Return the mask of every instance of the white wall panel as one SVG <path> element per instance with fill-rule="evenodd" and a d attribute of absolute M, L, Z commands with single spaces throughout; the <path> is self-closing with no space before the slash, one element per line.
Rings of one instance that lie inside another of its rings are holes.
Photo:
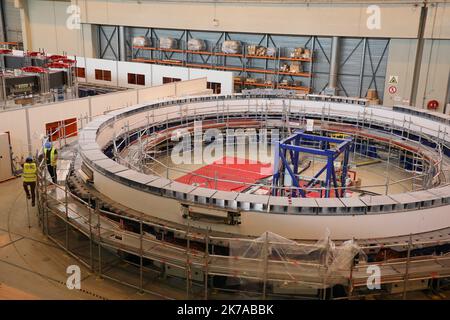
<path fill-rule="evenodd" d="M 424 35 L 425 38 L 438 39 L 450 39 L 450 3 L 438 3 L 428 7 L 428 13 Z"/>
<path fill-rule="evenodd" d="M 9 132 L 10 136 L 13 154 L 19 156 L 26 155 L 28 151 L 27 144 L 27 132 L 26 117 L 26 113 L 25 109 L 20 109 L 18 110 L 6 111 L 0 112 L 0 132 Z"/>
<path fill-rule="evenodd" d="M 29 123 L 31 142 L 33 153 L 41 146 L 42 137 L 45 136 L 46 124 L 71 118 L 76 118 L 83 117 L 89 114 L 89 98 L 81 98 L 83 99 L 69 100 L 64 102 L 45 105 L 41 105 L 28 108 L 30 123 Z"/>
<path fill-rule="evenodd" d="M 139 99 L 139 103 L 143 103 L 148 102 L 159 99 L 165 97 L 172 97 L 176 95 L 175 84 L 176 83 L 170 83 L 165 85 L 155 86 L 150 88 L 140 89 L 138 91 Z"/>
<path fill-rule="evenodd" d="M 92 117 L 102 114 L 105 112 L 115 110 L 120 108 L 137 104 L 137 92 L 134 90 L 130 90 L 128 91 L 124 91 L 107 94 L 99 95 L 90 97 L 91 106 Z"/>
<path fill-rule="evenodd" d="M 145 75 L 145 86 L 151 86 L 152 84 L 152 69 L 151 65 L 142 63 L 127 62 L 123 62 L 119 61 L 118 64 L 118 72 L 117 70 L 118 78 L 118 82 L 119 86 L 126 87 L 137 88 L 141 88 L 145 87 L 141 85 L 133 85 L 128 83 L 128 73 L 141 74 Z"/>
<path fill-rule="evenodd" d="M 155 86 L 163 84 L 163 77 L 179 78 L 183 81 L 185 80 L 189 80 L 189 69 L 187 68 L 171 66 L 157 65 L 152 65 L 152 84 Z"/>
<path fill-rule="evenodd" d="M 402 104 L 409 105 L 411 96 L 415 61 L 416 57 L 417 44 L 417 40 L 413 39 L 391 39 L 388 60 L 389 62 L 387 66 L 385 82 L 383 105 L 390 106 Z M 399 85 L 396 85 L 397 90 L 394 94 L 389 92 L 389 87 L 392 86 L 389 82 L 390 76 L 398 76 Z"/>
<path fill-rule="evenodd" d="M 102 59 L 86 58 L 85 62 L 86 66 L 86 78 L 87 82 L 103 84 L 104 85 L 111 85 L 113 86 L 118 85 L 117 68 L 117 61 L 106 60 Z M 95 69 L 107 70 L 111 71 L 111 81 L 107 81 L 99 80 L 95 79 Z"/>
<path fill-rule="evenodd" d="M 198 93 L 198 92 L 206 90 L 207 85 L 207 81 L 206 77 L 202 77 L 204 78 L 200 78 L 192 80 L 187 81 L 177 82 L 175 84 L 176 95 L 179 96 L 188 95 L 192 95 Z"/>
<path fill-rule="evenodd" d="M 208 82 L 214 82 L 221 83 L 221 94 L 229 94 L 233 93 L 233 73 L 231 72 L 216 71 L 212 70 L 196 69 L 191 68 L 189 72 L 190 72 L 190 79 L 202 78 L 206 76 Z"/>
<path fill-rule="evenodd" d="M 416 106 L 419 107 L 426 108 L 427 104 L 430 100 L 437 100 L 439 103 L 438 111 L 443 112 L 446 103 L 448 84 L 449 86 L 450 64 L 450 40 L 435 40 L 427 39 L 424 44 L 424 51 L 421 63 L 420 74 L 418 89 L 416 100 Z"/>

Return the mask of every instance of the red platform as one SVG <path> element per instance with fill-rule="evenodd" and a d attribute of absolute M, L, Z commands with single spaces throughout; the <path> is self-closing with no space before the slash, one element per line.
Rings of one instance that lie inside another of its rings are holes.
<path fill-rule="evenodd" d="M 192 185 L 226 191 L 233 191 L 240 192 L 250 187 L 244 183 L 253 184 L 261 179 L 266 178 L 272 175 L 272 169 L 271 164 L 265 164 L 258 162 L 235 157 L 225 157 L 221 159 L 194 171 L 177 179 L 178 182 Z M 232 182 L 219 181 L 215 182 L 215 177 L 219 180 L 232 180 Z"/>

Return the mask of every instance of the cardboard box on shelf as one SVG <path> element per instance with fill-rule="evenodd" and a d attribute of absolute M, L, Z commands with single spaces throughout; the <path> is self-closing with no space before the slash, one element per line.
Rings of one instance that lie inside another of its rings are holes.
<path fill-rule="evenodd" d="M 298 48 L 295 48 L 293 52 L 291 54 L 291 58 L 301 58 L 301 57 L 303 53 L 304 49 L 300 47 L 296 47 Z"/>
<path fill-rule="evenodd" d="M 280 71 L 285 72 L 289 72 L 289 68 L 290 68 L 289 64 L 285 63 L 283 63 L 280 68 Z"/>
<path fill-rule="evenodd" d="M 311 58 L 311 50 L 309 49 L 304 49 L 304 51 L 301 57 L 304 58 L 309 58 L 307 59 Z"/>
<path fill-rule="evenodd" d="M 247 53 L 250 55 L 261 56 L 265 56 L 267 53 L 267 48 L 263 47 L 264 46 L 252 45 L 248 45 L 247 48 Z"/>
<path fill-rule="evenodd" d="M 281 81 L 280 84 L 283 85 L 290 85 L 288 86 L 292 85 L 292 81 L 287 79 L 285 79 Z"/>
<path fill-rule="evenodd" d="M 292 62 L 289 68 L 289 72 L 293 73 L 297 73 L 302 72 L 302 64 L 299 62 Z"/>
<path fill-rule="evenodd" d="M 256 55 L 259 56 L 265 56 L 267 51 L 267 49 L 266 48 L 262 46 L 258 46 L 256 49 Z"/>
<path fill-rule="evenodd" d="M 368 89 L 366 98 L 370 100 L 376 99 L 378 98 L 377 91 L 374 89 Z"/>
<path fill-rule="evenodd" d="M 248 45 L 247 48 L 247 53 L 250 55 L 255 55 L 256 53 L 256 47 L 258 46 L 254 45 Z"/>

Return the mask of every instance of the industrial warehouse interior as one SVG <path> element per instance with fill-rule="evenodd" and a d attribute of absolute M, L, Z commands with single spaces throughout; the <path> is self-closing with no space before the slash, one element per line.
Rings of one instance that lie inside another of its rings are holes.
<path fill-rule="evenodd" d="M 450 300 L 450 0 L 66 0 L 0 0 L 0 300 L 253 300 L 257 301 L 342 300 Z M 208 316 L 218 310 L 196 309 L 186 304 L 177 314 Z M 247 314 L 271 314 L 270 305 L 254 305 Z M 229 315 L 237 312 L 229 305 Z"/>

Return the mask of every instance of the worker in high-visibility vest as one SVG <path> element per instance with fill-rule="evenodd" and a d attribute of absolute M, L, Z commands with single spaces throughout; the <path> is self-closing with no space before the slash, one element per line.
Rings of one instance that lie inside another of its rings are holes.
<path fill-rule="evenodd" d="M 23 181 L 23 187 L 25 191 L 27 198 L 28 199 L 32 198 L 32 205 L 34 208 L 35 204 L 35 197 L 36 199 L 35 193 L 37 177 L 37 168 L 36 164 L 33 160 L 32 157 L 28 157 L 27 156 L 26 161 L 23 165 L 23 171 L 22 175 Z M 30 196 L 30 192 L 31 190 L 31 194 Z"/>
<path fill-rule="evenodd" d="M 54 147 L 51 142 L 46 142 L 44 146 L 44 158 L 45 156 L 48 171 L 52 179 L 53 183 L 57 184 L 57 163 L 58 155 L 57 151 Z"/>

